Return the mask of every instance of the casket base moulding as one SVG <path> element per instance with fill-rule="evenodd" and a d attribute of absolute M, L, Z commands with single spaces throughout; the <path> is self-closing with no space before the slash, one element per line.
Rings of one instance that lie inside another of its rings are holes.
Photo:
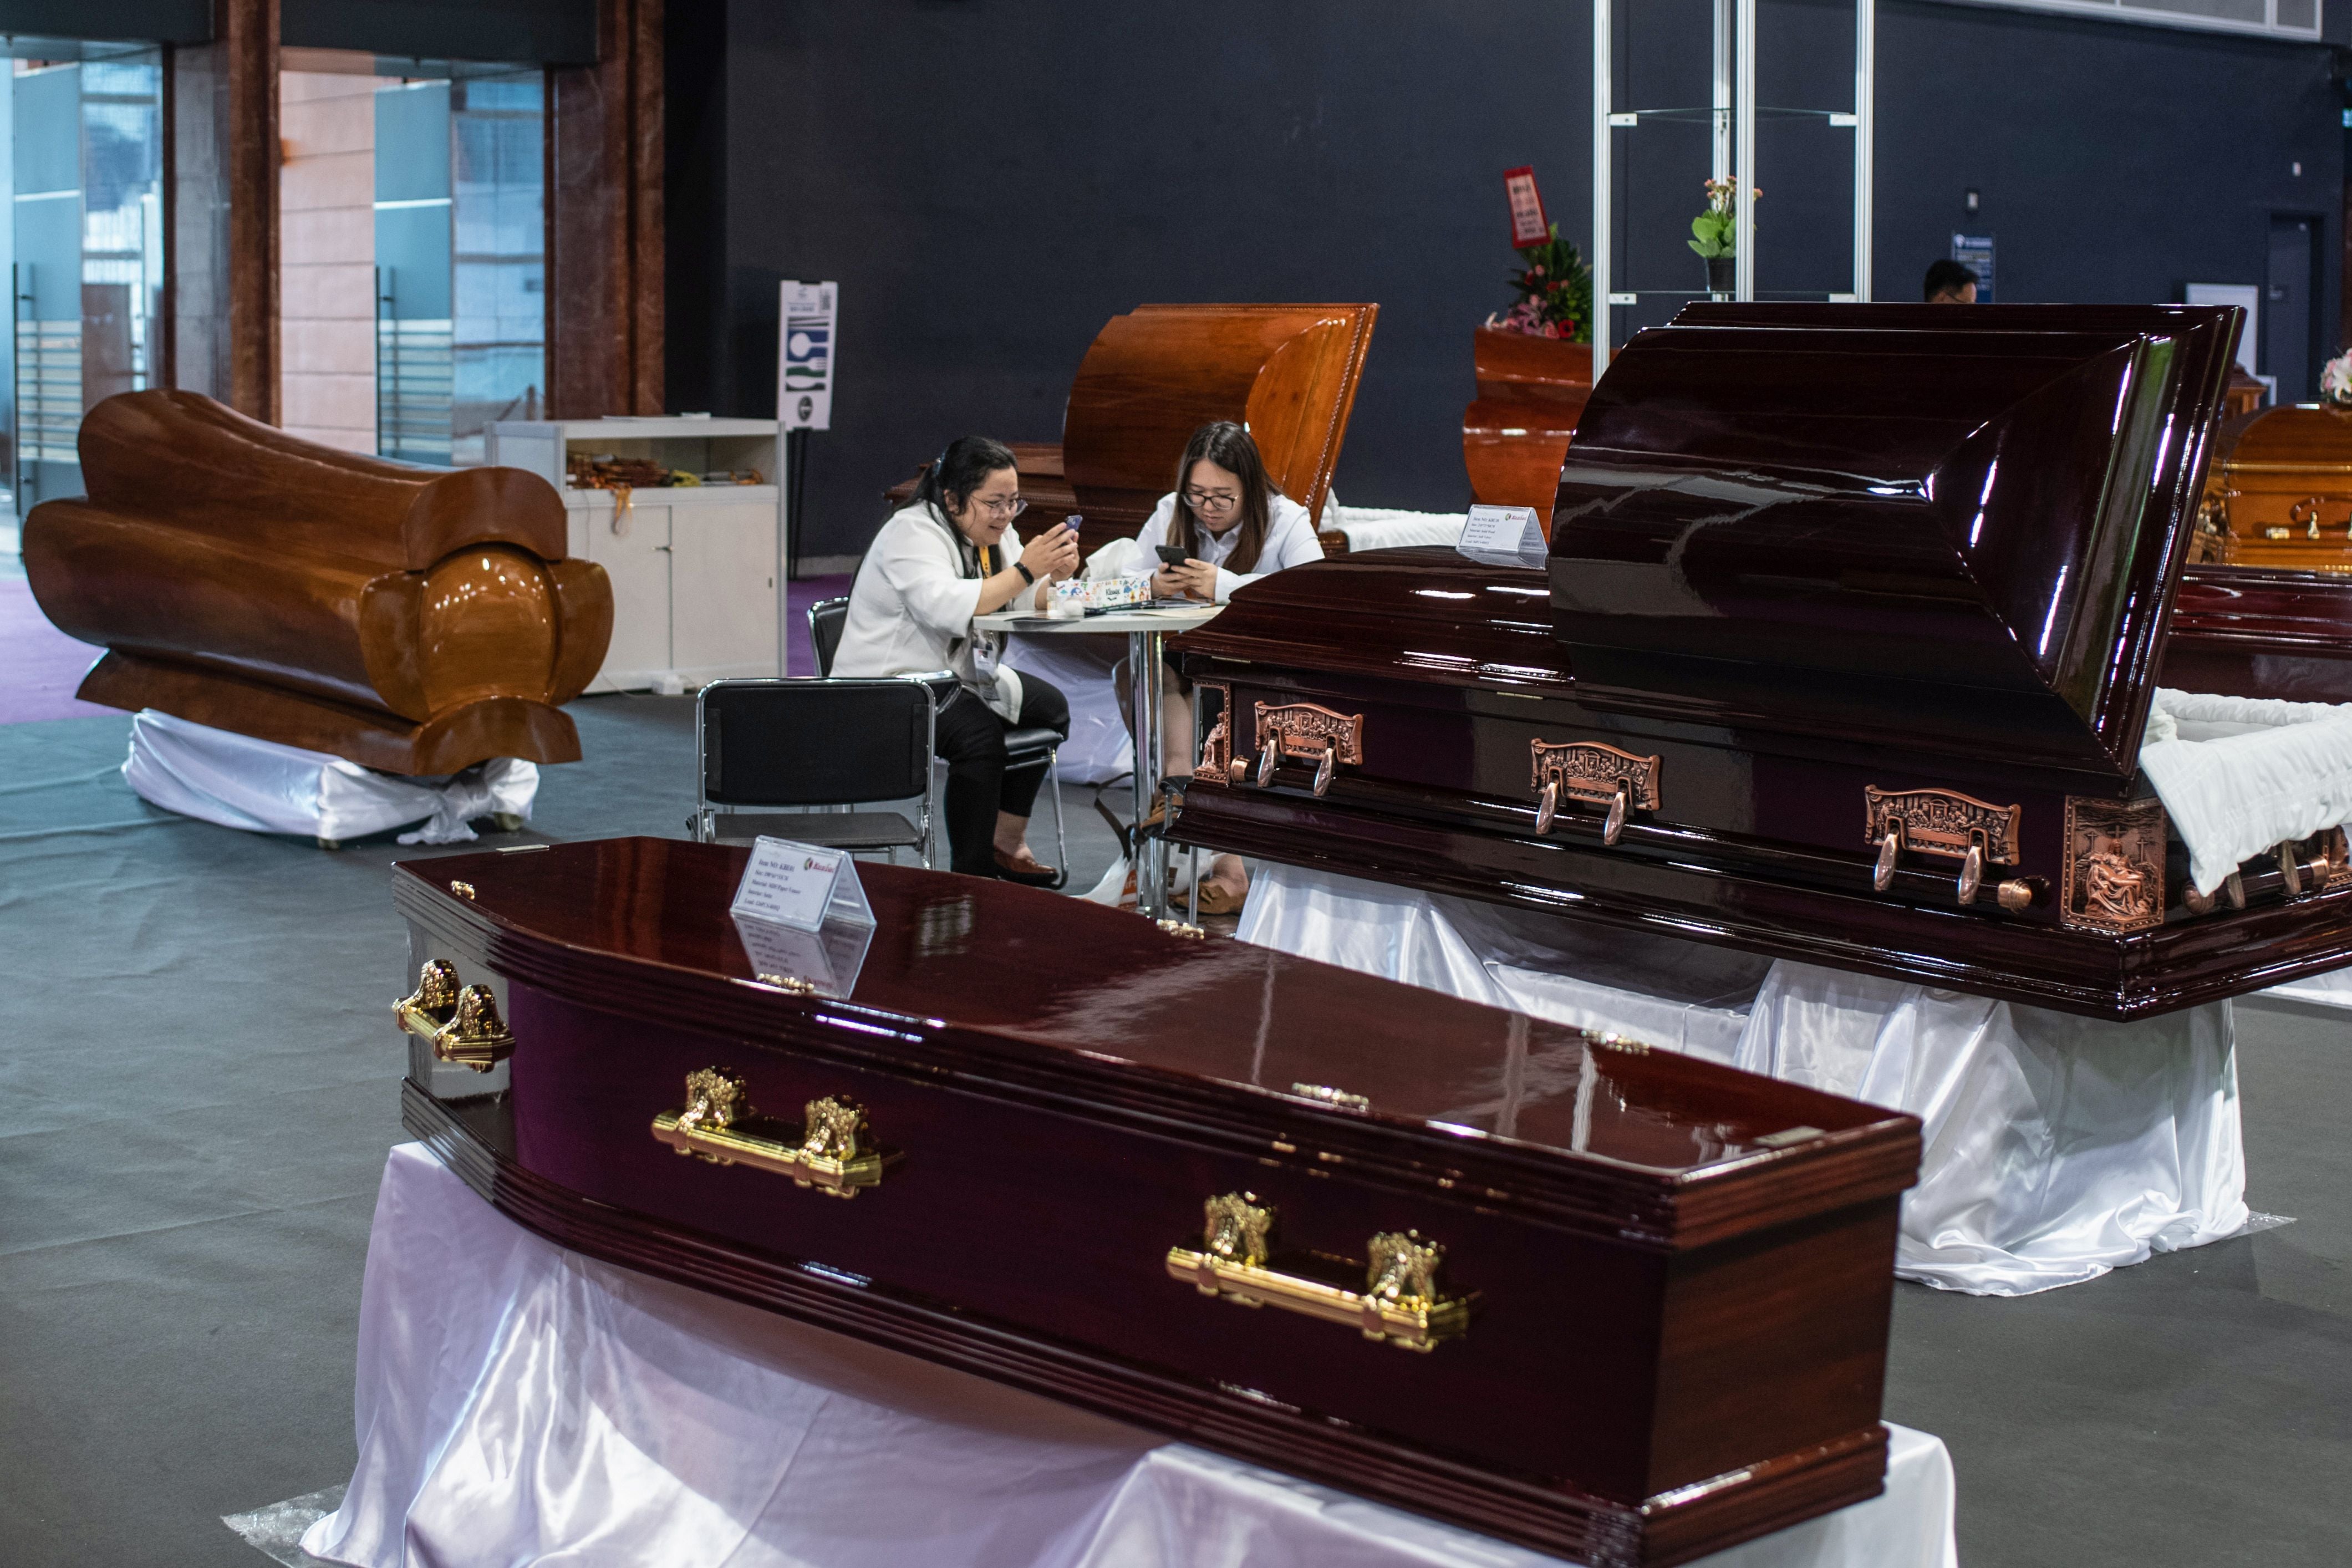
<path fill-rule="evenodd" d="M 1888 1438 L 1879 1416 L 1898 1203 L 1919 1157 L 1914 1118 L 1247 946 L 1184 939 L 1112 910 L 1021 888 L 885 865 L 860 868 L 879 924 L 855 972 L 826 984 L 755 969 L 727 914 L 744 851 L 639 838 L 404 863 L 394 882 L 422 981 L 398 1014 L 411 1045 L 403 1122 L 493 1206 L 557 1244 L 1539 1549 L 1612 1568 L 1682 1563 L 1880 1492 Z"/>

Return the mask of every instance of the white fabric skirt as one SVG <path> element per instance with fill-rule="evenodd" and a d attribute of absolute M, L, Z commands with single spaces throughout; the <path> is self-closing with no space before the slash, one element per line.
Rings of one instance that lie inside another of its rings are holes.
<path fill-rule="evenodd" d="M 2200 1245 L 2234 1234 L 2248 1219 L 2231 1008 L 2227 1002 L 2116 1024 L 1803 964 L 1753 959 L 1669 937 L 1624 932 L 1272 863 L 1259 863 L 1238 932 L 1241 939 L 1581 1027 L 1615 1032 L 1921 1117 L 1925 1142 L 1920 1183 L 1906 1198 L 1895 1271 L 1906 1279 L 1973 1294 L 2018 1295 L 2084 1281 L 2162 1251 Z"/>
<path fill-rule="evenodd" d="M 137 795 L 160 808 L 236 829 L 307 837 L 333 843 L 370 837 L 410 823 L 420 826 L 398 838 L 401 844 L 451 844 L 475 841 L 469 821 L 505 813 L 529 821 L 540 777 L 535 763 L 520 759 L 496 758 L 450 776 L 410 777 L 375 772 L 343 759 L 194 723 L 145 709 L 134 716 L 123 777 Z"/>
<path fill-rule="evenodd" d="M 467 1563 L 641 1563 L 686 1568 L 1214 1568 L 1269 1563 L 1295 1568 L 1537 1568 L 1558 1559 L 1149 1434 L 1040 1397 L 571 1253 L 529 1233 L 487 1205 L 418 1144 L 394 1149 L 379 1194 L 362 1291 L 356 1400 L 359 1464 L 341 1507 L 307 1531 L 304 1550 L 332 1562 L 379 1568 Z M 1702 1561 L 1709 1568 L 1954 1568 L 1953 1476 L 1940 1440 L 1895 1426 L 1884 1495 Z"/>

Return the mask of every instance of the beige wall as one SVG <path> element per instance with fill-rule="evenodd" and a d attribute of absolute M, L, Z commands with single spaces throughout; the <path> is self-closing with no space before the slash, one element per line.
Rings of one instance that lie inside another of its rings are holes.
<path fill-rule="evenodd" d="M 390 82 L 368 76 L 289 71 L 281 74 L 280 263 L 281 424 L 290 433 L 336 447 L 369 453 L 375 449 L 373 208 L 373 93 Z"/>

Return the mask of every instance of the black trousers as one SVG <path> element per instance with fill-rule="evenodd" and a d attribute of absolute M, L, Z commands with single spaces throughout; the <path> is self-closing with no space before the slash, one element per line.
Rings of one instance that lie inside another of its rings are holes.
<path fill-rule="evenodd" d="M 1005 736 L 1010 729 L 1046 728 L 1066 740 L 1071 721 L 1067 699 L 1056 687 L 1027 671 L 1021 673 L 1023 701 L 1017 724 L 1003 720 L 969 690 L 961 689 L 938 715 L 935 733 L 938 754 L 949 763 L 945 808 L 952 870 L 976 876 L 994 877 L 993 836 L 999 811 L 1025 818 L 1031 815 L 1046 770 L 1043 760 L 1016 768 L 1008 767 Z"/>

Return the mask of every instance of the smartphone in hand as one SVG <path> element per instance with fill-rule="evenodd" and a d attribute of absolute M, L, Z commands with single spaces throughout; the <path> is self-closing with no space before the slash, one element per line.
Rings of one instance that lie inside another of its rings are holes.
<path fill-rule="evenodd" d="M 1160 560 L 1168 566 L 1181 566 L 1189 557 L 1183 547 L 1162 544 L 1155 548 Z"/>

